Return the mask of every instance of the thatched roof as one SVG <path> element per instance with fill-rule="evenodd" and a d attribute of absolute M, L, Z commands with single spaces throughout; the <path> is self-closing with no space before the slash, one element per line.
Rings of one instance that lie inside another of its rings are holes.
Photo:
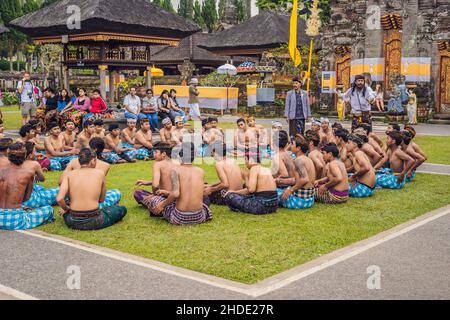
<path fill-rule="evenodd" d="M 208 65 L 219 65 L 224 63 L 231 58 L 230 57 L 217 55 L 209 51 L 198 46 L 199 43 L 206 43 L 214 36 L 211 34 L 199 32 L 181 40 L 178 47 L 168 46 L 151 46 L 151 61 L 156 64 L 181 64 L 185 60 L 189 60 L 193 63 L 196 63 Z M 238 57 L 234 57 L 234 61 L 244 61 L 246 58 Z M 159 50 L 155 48 L 160 48 Z"/>
<path fill-rule="evenodd" d="M 10 30 L 2 25 L 0 25 L 0 34 L 4 34 L 2 33 L 10 32 L 8 31 Z"/>
<path fill-rule="evenodd" d="M 214 52 L 219 52 L 236 51 L 248 49 L 265 49 L 274 48 L 289 42 L 289 37 L 290 15 L 282 13 L 278 13 L 271 11 L 264 11 L 259 14 L 240 24 L 226 30 L 215 33 L 213 37 L 206 42 L 200 44 L 199 46 Z M 308 43 L 308 38 L 305 32 L 306 28 L 306 22 L 302 19 L 298 19 L 298 45 Z"/>
<path fill-rule="evenodd" d="M 160 7 L 152 4 L 145 0 L 61 0 L 53 4 L 45 7 L 37 11 L 14 20 L 9 24 L 13 27 L 33 37 L 57 36 L 62 35 L 99 32 L 112 32 L 116 33 L 166 37 L 175 38 L 182 38 L 200 30 L 197 25 L 175 14 L 171 13 Z M 72 5 L 78 6 L 81 10 L 81 30 L 69 30 L 67 26 L 67 21 L 70 15 L 67 12 L 68 7 Z"/>

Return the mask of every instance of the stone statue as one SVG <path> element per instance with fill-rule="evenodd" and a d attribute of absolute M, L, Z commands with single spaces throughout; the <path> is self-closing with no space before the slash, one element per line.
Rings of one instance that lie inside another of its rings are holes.
<path fill-rule="evenodd" d="M 195 65 L 188 60 L 186 58 L 183 63 L 182 65 L 178 65 L 177 67 L 181 74 L 181 81 L 183 85 L 186 85 L 189 79 L 191 78 L 196 67 Z"/>
<path fill-rule="evenodd" d="M 389 85 L 390 89 L 388 93 L 390 98 L 388 102 L 387 109 L 389 113 L 403 113 L 404 111 L 403 102 L 407 101 L 408 95 L 406 89 L 405 80 L 405 76 L 400 74 L 392 74 L 389 80 Z"/>

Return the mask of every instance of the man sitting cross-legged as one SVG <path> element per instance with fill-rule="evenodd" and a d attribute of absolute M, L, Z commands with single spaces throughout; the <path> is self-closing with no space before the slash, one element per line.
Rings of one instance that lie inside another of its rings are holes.
<path fill-rule="evenodd" d="M 67 165 L 76 155 L 78 151 L 75 149 L 69 151 L 65 151 L 65 140 L 61 133 L 60 126 L 55 122 L 53 122 L 48 125 L 50 135 L 44 139 L 44 143 L 47 155 L 50 160 L 50 165 L 49 169 L 53 171 L 61 171 L 65 169 Z"/>
<path fill-rule="evenodd" d="M 78 230 L 96 230 L 108 227 L 122 220 L 128 211 L 125 206 L 112 206 L 104 208 L 100 208 L 100 203 L 104 201 L 106 193 L 105 176 L 103 171 L 96 169 L 96 156 L 94 152 L 87 148 L 83 148 L 79 154 L 79 161 L 81 168 L 68 172 L 64 177 L 57 197 L 57 201 L 61 208 L 60 212 L 63 216 L 66 225 L 70 228 Z M 70 196 L 70 207 L 66 202 L 66 196 Z"/>
<path fill-rule="evenodd" d="M 411 134 L 411 140 L 408 145 L 408 150 L 411 150 L 422 157 L 418 160 L 422 163 L 428 160 L 427 156 L 420 147 L 419 145 L 414 142 L 414 139 L 416 135 L 416 132 L 412 125 L 405 125 L 403 129 Z M 406 182 L 412 182 L 415 176 L 415 170 L 413 170 L 411 174 L 412 175 L 407 175 L 406 180 Z"/>
<path fill-rule="evenodd" d="M 137 120 L 132 118 L 128 118 L 130 119 L 127 119 L 127 127 L 121 131 L 121 142 L 122 148 L 125 148 L 129 150 L 123 152 L 125 155 L 131 159 L 136 159 L 137 155 L 137 150 L 134 148 L 137 130 L 136 127 Z"/>
<path fill-rule="evenodd" d="M 0 168 L 5 167 L 3 166 L 8 166 L 10 163 L 8 159 L 7 151 L 9 146 L 13 144 L 13 139 L 9 138 L 1 138 L 0 141 Z"/>
<path fill-rule="evenodd" d="M 8 155 L 9 164 L 0 167 L 0 229 L 15 230 L 22 230 L 34 228 L 53 219 L 53 209 L 50 205 L 30 210 L 22 209 L 22 203 L 30 199 L 33 189 L 33 184 L 35 172 L 24 166 L 26 151 L 23 143 L 16 143 L 9 146 Z"/>
<path fill-rule="evenodd" d="M 81 150 L 83 148 L 88 148 L 90 140 L 94 137 L 95 130 L 96 128 L 94 124 L 95 123 L 90 120 L 85 120 L 83 123 L 83 128 L 82 132 L 78 135 L 77 140 L 75 146 L 77 150 Z"/>
<path fill-rule="evenodd" d="M 295 167 L 294 178 L 282 179 L 282 182 L 291 186 L 283 190 L 279 190 L 278 193 L 280 200 L 280 204 L 284 207 L 290 209 L 306 209 L 312 207 L 315 201 L 314 196 L 315 191 L 314 184 L 316 177 L 315 167 L 313 162 L 309 157 L 305 156 L 309 149 L 309 143 L 303 136 L 297 135 L 291 143 L 291 150 L 296 156 L 294 163 Z"/>
<path fill-rule="evenodd" d="M 167 117 L 162 120 L 163 129 L 162 127 L 160 130 L 160 138 L 162 142 L 165 142 L 179 144 L 173 138 L 173 134 L 176 129 L 172 124 L 172 122 L 169 117 Z"/>
<path fill-rule="evenodd" d="M 216 141 L 213 145 L 212 151 L 215 161 L 215 168 L 220 181 L 214 185 L 205 185 L 205 195 L 209 196 L 210 202 L 217 205 L 224 205 L 223 195 L 228 191 L 237 191 L 243 189 L 243 178 L 241 170 L 235 159 L 227 158 L 227 149 L 225 144 L 220 141 Z"/>
<path fill-rule="evenodd" d="M 66 130 L 60 134 L 64 137 L 65 145 L 65 150 L 68 151 L 75 149 L 76 131 L 75 133 L 76 128 L 75 124 L 72 120 L 68 120 L 64 125 L 65 129 Z"/>
<path fill-rule="evenodd" d="M 21 205 L 25 208 L 37 208 L 47 206 L 51 206 L 56 204 L 56 197 L 58 193 L 59 189 L 57 188 L 47 189 L 40 185 L 34 182 L 33 187 L 33 191 L 29 199 Z M 45 177 L 42 169 L 40 164 L 35 160 L 36 156 L 35 149 L 35 144 L 30 141 L 25 143 L 26 159 L 23 165 L 24 168 L 28 168 L 34 172 L 35 180 L 41 182 L 45 182 Z"/>
<path fill-rule="evenodd" d="M 400 147 L 403 141 L 403 136 L 401 132 L 397 131 L 386 132 L 388 137 L 387 142 L 388 151 L 387 151 L 389 166 L 383 173 L 377 173 L 377 187 L 392 189 L 400 189 L 404 187 L 405 183 L 405 176 L 415 164 L 415 160 L 403 151 Z"/>
<path fill-rule="evenodd" d="M 405 130 L 401 132 L 403 136 L 403 141 L 401 147 L 404 152 L 410 156 L 415 160 L 415 164 L 413 166 L 408 172 L 406 176 L 406 182 L 411 182 L 414 180 L 416 173 L 416 169 L 422 165 L 426 160 L 426 157 L 422 154 L 416 151 L 414 147 L 411 142 L 413 137 L 410 131 Z"/>
<path fill-rule="evenodd" d="M 313 162 L 315 166 L 316 174 L 316 180 L 320 179 L 323 177 L 325 169 L 325 164 L 326 166 L 322 152 L 319 150 L 320 138 L 319 134 L 316 131 L 312 130 L 308 130 L 305 132 L 305 136 L 309 143 L 309 149 L 308 156 Z"/>
<path fill-rule="evenodd" d="M 320 179 L 315 182 L 315 199 L 316 201 L 328 204 L 338 204 L 346 202 L 349 196 L 348 189 L 349 189 L 348 176 L 344 163 L 339 160 L 339 150 L 336 144 L 331 143 L 324 146 L 323 151 L 324 159 L 326 163 L 326 167 L 325 169 L 326 175 L 324 178 Z"/>
<path fill-rule="evenodd" d="M 105 145 L 104 140 L 98 137 L 95 137 L 90 140 L 89 144 L 91 150 L 95 152 L 97 159 L 95 168 L 102 171 L 106 177 L 110 169 L 110 165 L 106 162 L 101 160 L 101 156 L 103 152 Z M 101 209 L 106 207 L 113 206 L 120 202 L 122 196 L 120 191 L 116 189 L 113 189 L 106 191 L 105 200 L 100 204 L 99 208 Z M 71 161 L 68 165 L 63 173 L 59 179 L 59 185 L 61 185 L 65 175 L 69 172 L 80 169 L 81 167 L 80 163 L 78 158 Z"/>
<path fill-rule="evenodd" d="M 152 133 L 150 124 L 149 119 L 145 118 L 140 120 L 140 130 L 136 132 L 134 147 L 137 151 L 137 159 L 146 161 L 154 159 L 153 151 L 152 138 Z"/>
<path fill-rule="evenodd" d="M 134 191 L 134 199 L 140 204 L 148 208 L 151 216 L 155 215 L 152 209 L 157 205 L 156 200 L 152 201 L 158 190 L 163 190 L 172 191 L 172 183 L 170 175 L 171 171 L 179 165 L 171 159 L 172 151 L 172 144 L 165 142 L 157 142 L 153 147 L 155 159 L 156 161 L 153 166 L 153 176 L 152 181 L 142 180 L 138 180 L 136 183 L 137 186 L 152 186 L 153 193 L 141 189 Z"/>
<path fill-rule="evenodd" d="M 212 214 L 208 206 L 204 202 L 204 171 L 200 168 L 192 165 L 195 158 L 195 148 L 193 142 L 184 142 L 179 152 L 181 163 L 180 167 L 171 169 L 171 178 L 172 190 L 170 191 L 160 189 L 152 201 L 157 205 L 152 209 L 156 215 L 162 215 L 169 223 L 178 225 L 203 223 L 212 219 Z"/>
<path fill-rule="evenodd" d="M 361 149 L 364 143 L 364 141 L 357 135 L 351 134 L 348 136 L 347 149 L 352 155 L 354 172 L 349 178 L 349 193 L 350 197 L 354 197 L 361 198 L 373 196 L 376 186 L 376 179 L 375 170 L 371 164 L 369 159 L 365 153 Z"/>
<path fill-rule="evenodd" d="M 130 162 L 136 162 L 136 160 L 129 157 L 126 153 L 128 151 L 135 150 L 132 148 L 124 148 L 120 146 L 121 142 L 120 141 L 120 136 L 121 132 L 118 124 L 113 123 L 109 125 L 109 132 L 105 139 L 106 144 L 106 148 L 102 156 L 105 161 L 111 164 Z"/>
<path fill-rule="evenodd" d="M 267 214 L 276 212 L 278 208 L 278 199 L 276 183 L 271 173 L 271 170 L 262 166 L 259 152 L 253 152 L 251 153 L 247 151 L 245 154 L 245 162 L 249 172 L 248 177 L 246 177 L 246 188 L 236 191 L 229 191 L 225 194 L 224 199 L 225 204 L 233 211 L 239 211 L 252 214 Z"/>

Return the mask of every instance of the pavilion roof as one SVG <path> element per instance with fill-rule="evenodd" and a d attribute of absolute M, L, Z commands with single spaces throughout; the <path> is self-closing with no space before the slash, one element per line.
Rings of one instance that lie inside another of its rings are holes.
<path fill-rule="evenodd" d="M 290 15 L 288 14 L 271 11 L 264 11 L 259 14 L 242 23 L 235 26 L 229 29 L 215 33 L 213 37 L 198 46 L 214 52 L 221 52 L 225 54 L 228 52 L 245 54 L 245 50 L 255 53 L 260 49 L 262 50 L 276 47 L 289 42 L 289 37 Z M 308 38 L 305 32 L 306 28 L 306 24 L 305 20 L 298 18 L 298 45 L 308 43 Z"/>
<path fill-rule="evenodd" d="M 153 4 L 146 0 L 60 0 L 39 10 L 16 19 L 10 22 L 11 26 L 27 34 L 33 38 L 103 32 L 122 34 L 137 35 L 177 39 L 185 37 L 200 30 L 196 24 Z M 67 26 L 67 21 L 70 16 L 67 12 L 68 6 L 76 5 L 80 8 L 81 22 L 81 29 L 70 30 Z"/>
<path fill-rule="evenodd" d="M 198 46 L 199 43 L 206 43 L 214 35 L 206 33 L 198 32 L 181 40 L 178 47 L 170 46 L 166 46 L 157 52 L 151 51 L 151 61 L 157 64 L 181 63 L 185 60 L 189 60 L 194 63 L 198 62 L 203 63 L 220 64 L 225 62 L 230 59 L 230 57 L 217 55 L 209 51 Z M 239 57 L 234 57 L 234 60 L 244 61 L 246 58 L 239 59 Z"/>

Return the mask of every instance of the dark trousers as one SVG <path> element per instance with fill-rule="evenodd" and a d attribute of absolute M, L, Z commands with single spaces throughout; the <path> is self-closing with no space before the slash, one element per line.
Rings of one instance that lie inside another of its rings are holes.
<path fill-rule="evenodd" d="M 289 122 L 289 135 L 292 137 L 298 135 L 296 134 L 301 134 L 303 135 L 305 131 L 305 119 L 290 119 Z"/>

